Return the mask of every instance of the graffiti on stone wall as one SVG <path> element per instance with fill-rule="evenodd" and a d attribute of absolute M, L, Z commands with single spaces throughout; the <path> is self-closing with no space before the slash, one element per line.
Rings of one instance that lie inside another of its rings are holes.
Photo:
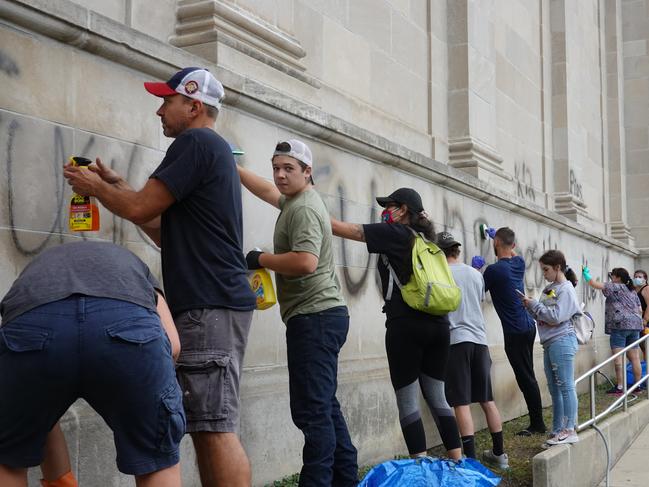
<path fill-rule="evenodd" d="M 0 49 L 0 72 L 10 77 L 18 77 L 20 74 L 20 70 L 17 64 L 7 53 Z"/>
<path fill-rule="evenodd" d="M 35 196 L 25 194 L 17 180 L 25 162 L 30 160 L 30 155 L 17 154 L 16 142 L 19 137 L 27 138 L 36 136 L 22 126 L 19 117 L 6 119 L 6 140 L 3 157 L 7 184 L 6 199 L 9 228 L 13 244 L 19 253 L 26 256 L 36 255 L 50 244 L 53 240 L 62 243 L 67 230 L 67 221 L 64 217 L 66 212 L 70 191 L 63 177 L 63 164 L 71 152 L 71 147 L 67 147 L 60 126 L 51 125 L 51 133 L 39 136 L 49 137 L 51 141 L 48 145 L 52 152 L 44 157 L 49 165 L 37 169 L 32 167 L 28 169 L 49 181 L 55 181 L 54 185 L 43 186 L 42 191 L 48 191 L 53 189 L 53 193 L 38 194 L 38 198 L 51 203 L 47 212 L 39 212 L 34 217 L 38 222 L 39 231 L 30 231 L 30 244 L 25 243 L 21 237 L 21 232 L 25 230 L 25 224 L 17 222 L 19 209 L 27 204 L 24 198 L 31 198 Z M 126 226 L 131 224 L 111 214 L 109 225 L 102 224 L 103 228 L 112 228 L 110 233 L 113 243 L 126 244 Z M 129 181 L 133 175 L 133 168 L 138 162 L 138 147 L 133 145 L 127 160 L 125 178 Z M 79 154 L 90 154 L 95 144 L 95 136 L 90 136 Z M 111 168 L 115 168 L 117 159 L 105 153 L 105 161 Z M 148 240 L 140 229 L 136 227 L 140 239 L 156 250 L 158 248 Z M 40 240 L 34 241 L 35 234 L 41 235 Z M 0 126 L 4 125 L 5 120 L 0 116 Z M 85 234 L 81 231 L 80 236 L 85 239 Z"/>
<path fill-rule="evenodd" d="M 536 193 L 534 189 L 532 174 L 531 170 L 527 166 L 525 162 L 515 164 L 514 168 L 515 174 L 517 196 L 528 200 L 534 202 L 536 201 Z"/>
<path fill-rule="evenodd" d="M 570 169 L 569 174 L 569 192 L 573 195 L 581 201 L 583 197 L 582 185 L 578 182 L 577 178 L 573 169 Z"/>

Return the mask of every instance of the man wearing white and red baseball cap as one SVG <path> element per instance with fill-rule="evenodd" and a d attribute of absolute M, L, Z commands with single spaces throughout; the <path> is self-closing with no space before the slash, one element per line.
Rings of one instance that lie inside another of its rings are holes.
<path fill-rule="evenodd" d="M 230 145 L 213 129 L 225 92 L 221 83 L 206 69 L 192 67 L 183 69 L 164 82 L 145 83 L 145 90 L 164 99 L 157 112 L 165 135 L 174 139 L 163 160 L 142 189 L 136 192 L 116 172 L 102 164 L 99 158 L 89 171 L 66 166 L 64 175 L 77 194 L 95 196 L 112 212 L 139 225 L 161 248 L 164 287 L 180 338 L 182 351 L 177 363 L 177 377 L 182 389 L 188 429 L 195 446 L 203 486 L 225 485 L 249 487 L 251 483 L 250 464 L 237 435 L 239 423 L 239 387 L 243 358 L 256 301 L 247 281 L 246 261 L 242 252 L 242 211 L 240 182 Z"/>

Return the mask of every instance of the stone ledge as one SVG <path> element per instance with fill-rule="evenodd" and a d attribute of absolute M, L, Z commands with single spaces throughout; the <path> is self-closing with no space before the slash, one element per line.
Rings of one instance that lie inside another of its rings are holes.
<path fill-rule="evenodd" d="M 69 0 L 1 0 L 0 5 L 0 17 L 24 29 L 65 43 L 158 78 L 165 79 L 176 70 L 187 65 L 204 65 L 218 76 L 226 88 L 225 104 L 326 142 L 362 156 L 397 168 L 475 199 L 521 215 L 528 218 L 635 257 L 638 253 L 635 248 L 592 230 L 565 217 L 529 202 L 469 175 L 332 115 L 313 105 L 298 101 L 289 95 L 268 87 L 258 82 L 208 62 L 203 58 L 193 55 L 75 4 Z"/>
<path fill-rule="evenodd" d="M 563 486 L 580 487 L 591 487 L 599 484 L 606 474 L 606 451 L 601 437 L 595 430 L 589 429 L 579 434 L 579 442 L 572 445 L 555 446 L 533 457 L 533 487 Z M 611 455 L 611 468 L 629 447 L 637 436 L 649 422 L 649 401 L 645 400 L 640 403 L 629 407 L 628 411 L 617 413 L 597 425 L 607 438 Z"/>

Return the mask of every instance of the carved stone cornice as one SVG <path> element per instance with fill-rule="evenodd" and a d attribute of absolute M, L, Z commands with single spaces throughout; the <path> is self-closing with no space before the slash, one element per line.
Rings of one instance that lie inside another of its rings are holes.
<path fill-rule="evenodd" d="M 300 61 L 306 54 L 299 41 L 284 31 L 245 10 L 221 0 L 179 0 L 177 11 L 176 35 L 172 36 L 169 41 L 172 45 L 193 51 L 199 46 L 211 46 L 212 56 L 207 57 L 217 63 L 217 51 L 218 43 L 227 46 L 313 86 L 319 87 L 321 83 L 305 73 L 305 68 Z M 200 54 L 205 55 L 204 48 Z"/>

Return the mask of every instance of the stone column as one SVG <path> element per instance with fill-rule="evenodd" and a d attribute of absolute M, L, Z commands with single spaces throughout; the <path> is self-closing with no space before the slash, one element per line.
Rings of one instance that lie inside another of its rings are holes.
<path fill-rule="evenodd" d="M 552 111 L 554 171 L 554 189 L 555 211 L 580 223 L 585 223 L 587 214 L 581 187 L 576 181 L 574 169 L 571 169 L 571 144 L 576 139 L 571 132 L 569 123 L 570 109 L 568 90 L 568 75 L 566 27 L 566 0 L 551 0 L 550 5 L 551 38 L 552 48 Z"/>
<path fill-rule="evenodd" d="M 620 188 L 621 199 L 626 198 L 628 214 L 628 224 L 635 239 L 635 244 L 641 252 L 641 260 L 638 265 L 649 265 L 649 117 L 649 2 L 645 0 L 622 0 L 621 5 L 624 29 L 623 36 L 624 92 L 623 122 L 625 130 L 626 165 L 620 172 L 620 180 L 626 175 L 626 185 Z"/>
<path fill-rule="evenodd" d="M 511 190 L 511 177 L 504 172 L 502 165 L 503 159 L 496 149 L 496 89 L 494 23 L 495 0 L 454 0 L 448 2 L 448 54 L 449 70 L 448 93 L 449 145 L 449 165 L 463 170 L 480 179 L 491 183 L 500 188 Z"/>
<path fill-rule="evenodd" d="M 608 152 L 608 178 L 609 212 L 608 216 L 609 226 L 608 231 L 611 236 L 633 246 L 634 240 L 627 222 L 626 142 L 623 124 L 624 120 L 624 78 L 621 0 L 606 0 L 605 5 L 605 27 L 607 92 Z"/>

